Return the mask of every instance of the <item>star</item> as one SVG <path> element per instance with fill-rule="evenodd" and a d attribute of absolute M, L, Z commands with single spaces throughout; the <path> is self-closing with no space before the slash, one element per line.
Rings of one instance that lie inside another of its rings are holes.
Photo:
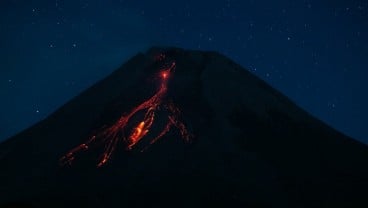
<path fill-rule="evenodd" d="M 329 102 L 328 105 L 329 108 L 334 109 L 335 109 L 336 106 L 335 103 Z"/>

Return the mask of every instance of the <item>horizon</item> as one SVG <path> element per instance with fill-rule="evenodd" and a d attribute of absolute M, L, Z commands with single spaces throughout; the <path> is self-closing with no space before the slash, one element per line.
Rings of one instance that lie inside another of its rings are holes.
<path fill-rule="evenodd" d="M 216 51 L 228 57 L 281 92 L 300 107 L 338 131 L 368 145 L 368 130 L 365 126 L 368 121 L 368 97 L 364 95 L 368 85 L 368 61 L 365 57 L 368 51 L 368 3 L 363 1 L 311 1 L 295 2 L 291 1 L 267 2 L 227 0 L 206 2 L 188 1 L 177 6 L 168 1 L 151 2 L 121 1 L 103 2 L 95 0 L 69 1 L 21 1 L 0 1 L 0 26 L 3 31 L 0 35 L 2 46 L 0 50 L 0 91 L 4 98 L 0 110 L 0 142 L 39 122 L 74 97 L 115 70 L 137 52 L 146 50 L 153 45 L 163 45 L 202 50 Z"/>

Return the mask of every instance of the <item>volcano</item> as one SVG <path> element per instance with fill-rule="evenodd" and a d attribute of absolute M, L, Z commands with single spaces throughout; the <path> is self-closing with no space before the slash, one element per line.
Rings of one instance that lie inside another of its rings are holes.
<path fill-rule="evenodd" d="M 368 207 L 368 147 L 338 132 L 304 111 L 279 92 L 237 64 L 219 53 L 187 50 L 176 48 L 165 48 L 155 47 L 133 57 L 113 73 L 68 102 L 44 120 L 0 144 L 0 207 L 90 207 L 94 208 L 109 207 L 263 207 L 335 207 Z"/>

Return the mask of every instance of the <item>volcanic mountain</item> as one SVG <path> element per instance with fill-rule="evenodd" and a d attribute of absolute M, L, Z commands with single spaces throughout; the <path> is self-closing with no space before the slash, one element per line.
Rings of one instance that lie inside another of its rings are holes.
<path fill-rule="evenodd" d="M 132 58 L 117 70 L 76 97 L 39 123 L 0 144 L 0 207 L 182 207 L 326 207 L 368 207 L 368 147 L 336 131 L 304 111 L 279 92 L 234 62 L 218 53 L 155 47 Z"/>

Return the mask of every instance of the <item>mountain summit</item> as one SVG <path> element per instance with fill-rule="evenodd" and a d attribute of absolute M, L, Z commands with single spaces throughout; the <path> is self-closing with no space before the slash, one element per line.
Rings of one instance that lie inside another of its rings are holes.
<path fill-rule="evenodd" d="M 0 144 L 0 207 L 186 207 L 306 207 L 368 207 L 367 189 L 368 185 L 368 147 L 336 131 L 310 115 L 263 81 L 229 59 L 215 52 L 194 51 L 175 48 L 160 48 L 156 47 L 135 56 L 113 73 L 67 103 L 43 121 Z"/>

